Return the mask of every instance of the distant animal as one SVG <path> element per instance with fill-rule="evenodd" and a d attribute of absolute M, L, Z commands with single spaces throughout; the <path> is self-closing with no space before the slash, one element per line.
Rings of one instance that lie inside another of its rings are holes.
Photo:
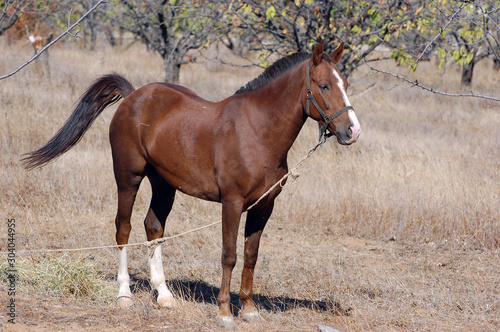
<path fill-rule="evenodd" d="M 26 26 L 26 30 L 28 37 L 28 39 L 34 50 L 34 56 L 38 53 L 47 45 L 52 41 L 53 37 L 53 33 L 51 33 L 47 36 L 38 35 L 34 35 L 30 34 L 28 29 Z M 47 48 L 39 57 L 35 59 L 35 67 L 37 72 L 50 77 L 49 53 Z"/>
<path fill-rule="evenodd" d="M 148 241 L 163 237 L 166 219 L 173 206 L 176 190 L 198 198 L 222 203 L 222 283 L 217 300 L 219 307 L 218 324 L 230 329 L 237 327 L 230 309 L 230 287 L 232 271 L 236 263 L 236 243 L 241 214 L 287 172 L 287 154 L 308 117 L 320 122 L 324 137 L 334 133 L 339 144 L 348 145 L 357 141 L 362 129 L 346 94 L 347 82 L 336 65 L 343 53 L 343 43 L 330 54 L 324 53 L 323 43 L 317 43 L 312 54 L 297 53 L 284 57 L 269 67 L 258 77 L 229 97 L 219 102 L 206 101 L 185 87 L 166 83 L 153 83 L 136 90 L 124 77 L 114 74 L 101 77 L 85 92 L 66 123 L 45 146 L 27 155 L 23 160 L 28 169 L 44 165 L 67 151 L 77 143 L 99 114 L 108 106 L 123 98 L 112 119 L 109 132 L 115 177 L 118 190 L 118 209 L 116 217 L 116 241 L 118 245 L 127 245 L 131 229 L 131 213 L 138 188 L 144 177 L 148 177 L 152 188 L 150 207 L 144 222 Z M 282 189 L 278 187 L 248 211 L 245 227 L 244 260 L 240 293 L 242 319 L 249 322 L 259 322 L 263 320 L 253 300 L 253 279 L 261 235 L 273 209 L 274 201 Z M 151 286 L 158 293 L 157 302 L 161 307 L 175 307 L 176 301 L 166 285 L 160 245 L 154 251 L 150 260 Z M 127 263 L 127 246 L 118 250 L 119 261 L 118 276 L 119 290 L 117 302 L 124 307 L 132 304 Z"/>

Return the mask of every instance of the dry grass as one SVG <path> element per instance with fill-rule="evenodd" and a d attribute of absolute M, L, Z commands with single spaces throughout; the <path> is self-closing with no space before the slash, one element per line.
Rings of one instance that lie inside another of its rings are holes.
<path fill-rule="evenodd" d="M 330 141 L 316 152 L 300 169 L 301 176 L 286 187 L 278 200 L 264 237 L 255 280 L 255 291 L 269 323 L 251 326 L 238 322 L 244 330 L 288 331 L 313 330 L 315 322 L 333 325 L 345 331 L 374 330 L 498 330 L 500 326 L 500 209 L 500 104 L 477 99 L 456 99 L 434 95 L 398 83 L 387 77 L 361 70 L 351 78 L 350 97 L 363 127 L 363 133 L 359 142 L 349 147 L 341 147 Z M 107 131 L 113 108 L 104 112 L 76 148 L 43 169 L 27 172 L 19 164 L 20 155 L 44 144 L 66 120 L 74 103 L 91 82 L 101 74 L 114 71 L 124 75 L 137 87 L 164 78 L 161 59 L 138 45 L 119 50 L 106 48 L 90 53 L 71 45 L 60 45 L 50 51 L 51 78 L 36 75 L 31 67 L 0 83 L 0 144 L 2 151 L 0 162 L 0 206 L 4 218 L 16 218 L 16 242 L 19 256 L 23 249 L 86 247 L 113 244 L 116 195 Z M 114 329 L 214 330 L 215 300 L 220 280 L 220 226 L 171 241 L 163 248 L 166 277 L 181 299 L 179 308 L 173 311 L 158 310 L 151 300 L 145 248 L 130 250 L 130 271 L 135 281 L 136 306 L 126 313 L 100 299 L 97 306 L 70 299 L 52 298 L 48 303 L 63 301 L 70 311 L 64 311 L 43 303 L 48 295 L 40 295 L 27 286 L 21 286 L 19 321 L 70 330 L 98 326 L 100 330 Z M 256 69 L 240 69 L 212 64 L 183 67 L 180 82 L 209 100 L 221 100 L 258 74 Z M 210 223 L 220 218 L 220 206 L 179 194 L 167 226 L 167 235 Z M 441 71 L 431 64 L 423 62 L 418 80 L 444 90 L 457 91 L 460 73 L 453 68 Z M 500 83 L 488 62 L 477 64 L 473 90 L 498 97 Z M 106 281 L 114 278 L 117 267 L 116 251 L 110 249 L 87 253 L 93 257 L 92 265 Z M 131 242 L 145 241 L 142 222 L 149 204 L 149 187 L 146 180 L 136 202 Z M 30 47 L 0 44 L 0 72 L 4 73 L 31 54 Z M 290 152 L 290 166 L 299 160 L 316 141 L 317 126 L 309 121 Z M 22 299 L 40 306 L 39 316 L 29 316 Z M 235 270 L 232 290 L 237 293 L 241 268 L 241 261 Z M 6 250 L 6 227 L 0 231 L 0 251 Z M 71 311 L 87 312 L 70 324 Z M 88 261 L 87 256 L 71 255 L 70 262 Z M 32 257 L 37 262 L 45 261 L 43 255 Z M 393 235 L 397 242 L 382 242 Z M 112 280 L 107 285 L 117 289 Z"/>
<path fill-rule="evenodd" d="M 64 255 L 56 258 L 45 258 L 41 259 L 23 258 L 17 260 L 16 267 L 18 271 L 17 276 L 17 285 L 23 288 L 31 289 L 55 296 L 59 296 L 80 298 L 107 303 L 114 301 L 115 297 L 114 290 L 104 278 L 94 267 L 90 258 L 83 258 L 75 259 L 68 256 Z M 6 261 L 0 265 L 0 282 L 7 283 L 10 269 Z"/>

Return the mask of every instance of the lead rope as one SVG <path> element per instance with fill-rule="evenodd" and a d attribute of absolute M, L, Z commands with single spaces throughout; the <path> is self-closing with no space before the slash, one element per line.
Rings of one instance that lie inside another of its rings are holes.
<path fill-rule="evenodd" d="M 326 142 L 326 137 L 322 136 L 317 144 L 298 162 L 278 181 L 272 186 L 263 194 L 251 205 L 243 212 L 249 211 L 256 206 L 266 197 L 279 185 L 283 188 L 282 182 L 290 176 L 291 176 L 295 179 L 299 176 L 297 170 L 303 162 L 313 154 L 319 146 Z M 217 224 L 223 222 L 221 220 L 205 226 L 203 226 L 193 230 L 178 234 L 173 236 L 161 238 L 146 242 L 143 244 L 150 249 L 149 255 L 151 259 L 155 249 L 161 244 L 167 240 L 176 237 L 180 236 L 199 230 L 210 227 Z"/>
<path fill-rule="evenodd" d="M 305 156 L 293 167 L 277 182 L 271 187 L 255 202 L 244 211 L 247 211 L 251 209 L 257 205 L 267 196 L 279 185 L 283 188 L 282 182 L 286 179 L 291 175 L 294 179 L 298 177 L 298 173 L 296 171 L 300 166 L 308 157 L 314 153 L 319 146 L 326 142 L 326 137 L 322 136 L 316 146 L 309 150 L 309 151 L 306 156 Z"/>
<path fill-rule="evenodd" d="M 272 186 L 263 194 L 251 205 L 243 212 L 245 212 L 250 210 L 256 206 L 266 197 L 279 185 L 284 188 L 284 184 L 281 183 L 291 175 L 294 179 L 298 177 L 297 169 L 301 166 L 302 163 L 314 153 L 319 146 L 326 142 L 326 137 L 322 136 L 317 144 L 298 162 L 278 181 Z M 167 240 L 176 237 L 180 236 L 199 230 L 210 227 L 217 224 L 223 222 L 221 220 L 205 226 L 203 226 L 193 230 L 178 234 L 174 236 L 167 237 L 161 238 L 146 242 L 143 244 L 150 249 L 149 255 L 151 259 L 155 249 L 161 244 Z"/>
<path fill-rule="evenodd" d="M 130 243 L 123 245 L 110 245 L 80 248 L 60 249 L 41 249 L 23 250 L 18 253 L 55 252 L 72 252 L 89 250 L 93 250 L 113 248 L 119 248 L 144 245 L 150 249 L 149 254 L 151 259 L 155 250 L 159 245 L 168 240 L 183 236 L 194 232 L 214 226 L 221 223 L 221 220 L 220 220 L 209 224 L 180 233 L 164 237 L 149 241 L 137 243 Z M 294 178 L 298 177 L 296 170 L 300 167 L 303 162 L 314 153 L 319 146 L 326 142 L 326 138 L 322 138 L 306 155 L 277 182 L 264 193 L 260 197 L 259 199 L 245 210 L 246 211 L 250 210 L 258 204 L 274 190 L 279 184 L 282 188 L 284 186 L 283 181 L 290 176 Z M 0 254 L 5 254 L 8 252 L 0 252 Z"/>

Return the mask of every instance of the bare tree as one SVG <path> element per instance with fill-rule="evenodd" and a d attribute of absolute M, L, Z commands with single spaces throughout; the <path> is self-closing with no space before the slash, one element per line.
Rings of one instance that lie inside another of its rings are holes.
<path fill-rule="evenodd" d="M 229 16 L 225 2 L 181 0 L 174 1 L 156 0 L 146 2 L 126 0 L 120 1 L 121 7 L 109 12 L 108 16 L 114 25 L 132 33 L 138 39 L 145 43 L 150 50 L 158 52 L 164 61 L 165 81 L 175 83 L 179 81 L 180 66 L 193 60 L 188 54 L 190 50 L 199 49 L 207 46 L 213 41 L 218 39 L 230 30 L 230 24 L 227 20 Z"/>
<path fill-rule="evenodd" d="M 244 38 L 253 37 L 252 49 L 262 51 L 267 55 L 277 52 L 283 54 L 296 50 L 310 50 L 318 38 L 324 38 L 331 41 L 336 39 L 343 40 L 348 47 L 347 51 L 340 64 L 340 68 L 345 76 L 367 61 L 377 60 L 370 56 L 377 47 L 382 46 L 391 52 L 391 56 L 398 65 L 406 65 L 412 70 L 416 69 L 419 61 L 429 59 L 431 55 L 437 54 L 444 59 L 451 59 L 463 68 L 463 84 L 470 84 L 474 65 L 477 61 L 489 57 L 499 60 L 500 43 L 498 38 L 500 5 L 500 0 L 457 1 L 449 0 L 424 1 L 420 0 L 367 0 L 361 1 L 339 0 L 296 1 L 278 0 L 274 1 L 247 0 L 239 1 L 241 5 L 236 13 L 239 19 L 240 32 Z M 266 59 L 264 55 L 262 64 L 266 66 Z"/>
<path fill-rule="evenodd" d="M 463 12 L 459 20 L 453 25 L 448 38 L 448 44 L 444 43 L 441 46 L 453 55 L 454 60 L 462 66 L 462 77 L 461 82 L 463 86 L 470 86 L 472 82 L 474 66 L 478 62 L 486 58 L 491 57 L 498 62 L 500 61 L 500 1 L 490 1 L 480 0 L 471 5 L 468 10 Z"/>
<path fill-rule="evenodd" d="M 378 0 L 358 1 L 341 0 L 337 1 L 322 0 L 314 1 L 293 1 L 279 0 L 270 2 L 258 0 L 240 1 L 241 6 L 236 13 L 239 19 L 240 30 L 244 35 L 253 34 L 254 40 L 250 48 L 263 52 L 268 55 L 273 53 L 286 54 L 292 51 L 311 51 L 316 42 L 321 38 L 328 41 L 343 40 L 349 48 L 339 64 L 341 70 L 346 77 L 362 63 L 361 58 L 365 58 L 369 55 L 380 45 L 387 44 L 394 32 L 409 20 L 408 15 L 397 14 L 407 10 L 404 1 L 392 1 L 382 2 Z M 327 42 L 327 52 L 332 52 L 336 45 Z M 267 60 L 263 57 L 263 65 L 267 65 Z"/>

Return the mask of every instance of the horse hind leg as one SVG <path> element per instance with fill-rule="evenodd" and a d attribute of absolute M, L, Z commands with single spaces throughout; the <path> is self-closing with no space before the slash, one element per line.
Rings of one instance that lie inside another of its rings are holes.
<path fill-rule="evenodd" d="M 137 175 L 125 174 L 121 172 L 118 175 L 115 171 L 115 176 L 118 187 L 118 212 L 115 220 L 116 230 L 116 241 L 118 245 L 127 245 L 131 229 L 130 221 L 134 202 L 138 189 L 143 177 Z M 125 308 L 133 305 L 132 294 L 130 290 L 130 278 L 128 272 L 128 266 L 127 247 L 121 247 L 119 250 L 119 264 L 117 280 L 119 287 L 119 291 L 117 299 L 117 303 L 120 307 Z"/>
<path fill-rule="evenodd" d="M 152 197 L 149 210 L 144 222 L 148 241 L 151 241 L 163 237 L 165 224 L 167 217 L 171 210 L 175 196 L 175 189 L 162 178 L 155 170 L 151 170 L 148 175 L 152 188 Z M 163 268 L 161 244 L 154 249 L 153 255 L 149 255 L 149 261 L 151 277 L 151 283 L 152 289 L 158 293 L 157 298 L 157 302 L 160 307 L 172 308 L 176 306 L 176 302 L 173 295 L 167 287 Z"/>

